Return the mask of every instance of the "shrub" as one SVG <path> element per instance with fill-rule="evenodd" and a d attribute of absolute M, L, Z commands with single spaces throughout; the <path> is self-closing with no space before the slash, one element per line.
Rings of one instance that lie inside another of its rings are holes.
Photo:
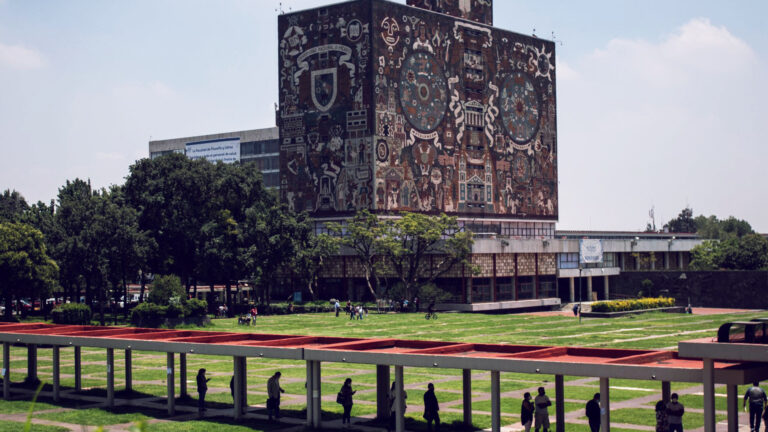
<path fill-rule="evenodd" d="M 170 318 L 179 318 L 184 316 L 184 307 L 177 303 L 172 303 L 165 307 L 165 317 Z"/>
<path fill-rule="evenodd" d="M 81 325 L 90 324 L 92 313 L 90 308 L 87 304 L 73 303 L 68 303 L 57 306 L 52 312 L 52 318 L 54 323 L 59 324 L 74 324 Z"/>
<path fill-rule="evenodd" d="M 146 302 L 140 304 L 131 310 L 131 324 L 138 326 L 156 326 L 164 320 L 166 316 L 167 307 L 152 303 Z"/>
<path fill-rule="evenodd" d="M 193 298 L 187 301 L 184 310 L 184 317 L 201 317 L 207 315 L 207 301 Z"/>
<path fill-rule="evenodd" d="M 172 275 L 157 275 L 154 280 L 148 296 L 148 302 L 160 305 L 169 305 L 171 298 L 178 298 L 183 302 L 186 298 L 186 292 L 178 276 Z"/>
<path fill-rule="evenodd" d="M 605 301 L 597 302 L 592 304 L 592 312 L 618 312 L 653 309 L 658 308 L 671 307 L 675 306 L 675 298 L 660 297 L 658 298 L 648 298 L 613 301 Z"/>

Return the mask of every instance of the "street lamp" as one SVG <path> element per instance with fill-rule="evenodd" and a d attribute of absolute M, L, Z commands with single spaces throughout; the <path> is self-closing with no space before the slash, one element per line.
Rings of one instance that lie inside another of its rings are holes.
<path fill-rule="evenodd" d="M 580 262 L 579 267 L 579 323 L 581 323 L 582 309 L 582 267 Z"/>

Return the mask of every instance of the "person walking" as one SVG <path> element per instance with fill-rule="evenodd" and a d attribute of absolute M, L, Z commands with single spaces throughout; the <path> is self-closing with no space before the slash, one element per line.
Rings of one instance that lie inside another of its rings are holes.
<path fill-rule="evenodd" d="M 393 381 L 390 388 L 389 397 L 389 403 L 390 413 L 389 422 L 387 427 L 387 431 L 390 432 L 396 429 L 396 415 L 397 417 L 396 408 L 396 381 Z M 407 406 L 405 403 L 407 396 L 405 389 L 403 389 L 403 415 Z"/>
<path fill-rule="evenodd" d="M 669 428 L 667 421 L 666 408 L 666 404 L 663 400 L 659 400 L 656 404 L 655 408 L 656 420 L 656 432 L 668 432 Z"/>
<path fill-rule="evenodd" d="M 534 416 L 535 408 L 532 402 L 530 392 L 525 392 L 523 396 L 523 400 L 521 406 L 521 424 L 523 425 L 525 432 L 530 432 L 532 425 Z"/>
<path fill-rule="evenodd" d="M 682 418 L 684 414 L 684 406 L 678 400 L 678 393 L 671 393 L 670 402 L 666 406 L 667 421 L 669 426 L 669 432 L 683 432 L 683 425 Z"/>
<path fill-rule="evenodd" d="M 340 307 L 341 309 L 340 303 L 336 300 L 334 305 L 335 313 L 335 317 L 339 317 Z"/>
<path fill-rule="evenodd" d="M 434 391 L 434 387 L 433 383 L 429 383 L 427 392 L 425 392 L 423 397 L 424 405 L 424 412 L 423 416 L 427 423 L 427 431 L 432 432 L 432 423 L 435 422 L 435 431 L 439 431 L 440 429 L 439 404 Z"/>
<path fill-rule="evenodd" d="M 351 424 L 351 411 L 353 404 L 353 395 L 357 392 L 352 390 L 351 384 L 352 382 L 351 378 L 347 378 L 344 383 L 337 397 L 337 401 L 343 406 L 342 425 L 346 424 L 348 428 Z"/>
<path fill-rule="evenodd" d="M 750 432 L 759 432 L 762 414 L 766 403 L 766 392 L 759 386 L 759 382 L 754 382 L 752 386 L 747 391 L 744 396 L 743 403 L 743 407 L 746 412 L 747 408 L 747 404 L 749 403 Z"/>
<path fill-rule="evenodd" d="M 586 405 L 586 416 L 588 420 L 591 432 L 600 432 L 601 418 L 600 393 L 595 393 L 592 400 L 588 401 Z"/>
<path fill-rule="evenodd" d="M 273 417 L 278 420 L 280 416 L 279 410 L 281 394 L 285 392 L 280 386 L 279 381 L 282 373 L 278 371 L 267 381 L 267 390 L 268 396 L 267 405 L 268 417 L 271 422 Z"/>
<path fill-rule="evenodd" d="M 544 432 L 548 432 L 550 427 L 548 407 L 552 405 L 550 399 L 545 393 L 544 387 L 538 387 L 538 394 L 534 400 L 535 411 L 534 420 L 535 420 L 534 427 L 535 431 L 538 432 L 542 427 Z"/>
<path fill-rule="evenodd" d="M 208 388 L 206 383 L 210 381 L 210 378 L 206 378 L 205 375 L 206 369 L 202 368 L 198 371 L 196 378 L 198 395 L 198 413 L 202 416 L 204 411 L 206 411 L 205 404 L 205 397 Z"/>
<path fill-rule="evenodd" d="M 251 309 L 252 321 L 252 323 L 255 327 L 256 323 L 256 319 L 258 315 L 258 312 L 257 307 L 255 304 Z"/>

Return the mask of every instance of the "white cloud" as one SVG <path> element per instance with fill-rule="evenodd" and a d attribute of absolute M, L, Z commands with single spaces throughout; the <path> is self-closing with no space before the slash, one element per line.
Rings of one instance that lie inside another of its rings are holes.
<path fill-rule="evenodd" d="M 669 220 L 687 204 L 691 204 L 696 213 L 716 214 L 723 217 L 733 214 L 757 224 L 768 219 L 768 205 L 758 198 L 763 196 L 760 161 L 768 156 L 760 128 L 768 114 L 763 102 L 768 95 L 763 80 L 767 67 L 752 48 L 725 28 L 713 25 L 708 19 L 696 18 L 657 41 L 615 39 L 581 59 L 559 64 L 558 107 L 561 215 L 561 228 L 584 228 L 603 229 L 644 229 L 645 216 L 652 205 Z"/>
<path fill-rule="evenodd" d="M 42 54 L 33 49 L 18 45 L 9 45 L 0 43 L 0 68 L 4 65 L 14 69 L 29 70 L 42 68 L 45 64 Z"/>

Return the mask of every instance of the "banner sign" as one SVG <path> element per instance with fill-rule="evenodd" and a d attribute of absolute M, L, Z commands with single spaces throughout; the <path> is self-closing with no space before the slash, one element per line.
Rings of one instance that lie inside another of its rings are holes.
<path fill-rule="evenodd" d="M 599 263 L 603 263 L 603 253 L 602 240 L 598 239 L 581 239 L 579 251 L 581 265 L 582 264 Z"/>
<path fill-rule="evenodd" d="M 227 138 L 223 139 L 186 143 L 186 155 L 193 160 L 204 158 L 211 162 L 221 161 L 225 163 L 234 163 L 240 160 L 240 138 Z"/>

